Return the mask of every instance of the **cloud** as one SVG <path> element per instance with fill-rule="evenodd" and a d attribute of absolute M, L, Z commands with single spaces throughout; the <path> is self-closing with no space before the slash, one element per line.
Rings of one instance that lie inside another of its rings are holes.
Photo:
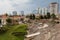
<path fill-rule="evenodd" d="M 29 13 L 33 11 L 34 10 L 39 7 L 43 7 L 48 6 L 46 5 L 50 3 L 50 1 L 52 2 L 52 0 L 48 0 L 44 1 L 46 0 L 0 0 L 0 14 L 8 12 L 9 13 L 15 10 L 19 12 L 23 10 L 25 13 Z"/>
<path fill-rule="evenodd" d="M 28 13 L 32 11 L 32 9 L 36 7 L 35 5 L 37 5 L 33 3 L 32 0 L 22 0 L 24 1 L 20 0 L 13 1 L 15 0 L 11 1 L 11 5 L 18 11 L 19 11 L 19 12 L 23 10 L 24 11 L 26 12 L 24 13 Z"/>
<path fill-rule="evenodd" d="M 28 0 L 12 0 L 12 2 L 17 4 L 22 3 L 26 3 L 30 1 Z"/>
<path fill-rule="evenodd" d="M 29 0 L 0 0 L 0 14 L 3 13 L 8 12 L 10 12 L 14 10 L 20 11 L 18 10 L 24 9 L 28 7 L 28 6 L 25 4 L 29 2 Z"/>
<path fill-rule="evenodd" d="M 12 5 L 11 6 L 10 1 L 4 0 L 0 0 L 0 14 L 10 11 L 14 10 L 14 6 L 13 8 Z"/>

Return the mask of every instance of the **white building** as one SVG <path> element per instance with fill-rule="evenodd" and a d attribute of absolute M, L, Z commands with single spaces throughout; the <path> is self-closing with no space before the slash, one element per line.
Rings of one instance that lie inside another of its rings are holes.
<path fill-rule="evenodd" d="M 53 14 L 58 15 L 59 7 L 58 8 L 58 3 L 56 2 L 52 2 L 54 3 L 51 3 L 49 7 L 50 9 L 50 14 L 51 14 L 55 13 Z"/>
<path fill-rule="evenodd" d="M 39 8 L 37 9 L 37 13 L 34 15 L 38 18 L 40 15 L 44 15 L 42 16 L 47 15 L 48 10 L 49 9 L 45 7 L 43 8 Z"/>
<path fill-rule="evenodd" d="M 47 14 L 48 10 L 47 8 L 42 8 L 42 14 L 45 15 Z"/>

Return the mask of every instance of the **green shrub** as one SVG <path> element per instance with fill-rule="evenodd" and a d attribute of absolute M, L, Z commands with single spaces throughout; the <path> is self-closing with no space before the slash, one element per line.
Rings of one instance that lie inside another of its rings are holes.
<path fill-rule="evenodd" d="M 7 32 L 8 28 L 2 27 L 0 27 L 0 34 L 2 34 L 6 32 Z"/>
<path fill-rule="evenodd" d="M 17 36 L 22 36 L 23 34 L 23 36 L 27 34 L 27 32 L 13 32 L 12 35 Z"/>

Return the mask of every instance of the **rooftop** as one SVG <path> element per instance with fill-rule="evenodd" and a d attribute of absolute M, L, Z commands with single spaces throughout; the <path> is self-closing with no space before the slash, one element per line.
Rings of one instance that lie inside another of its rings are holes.
<path fill-rule="evenodd" d="M 59 4 L 57 2 L 53 2 L 50 4 Z"/>

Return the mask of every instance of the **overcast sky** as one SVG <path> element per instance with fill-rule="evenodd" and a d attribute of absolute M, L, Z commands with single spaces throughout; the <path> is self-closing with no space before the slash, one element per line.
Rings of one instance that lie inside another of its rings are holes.
<path fill-rule="evenodd" d="M 19 12 L 23 10 L 25 13 L 31 13 L 31 12 L 39 7 L 42 7 L 40 8 L 44 7 L 48 7 L 51 2 L 58 2 L 58 0 L 0 0 L 0 14 L 4 13 L 8 12 L 6 13 L 11 13 L 13 11 L 18 11 Z M 60 1 L 60 0 L 59 0 L 59 1 Z"/>

